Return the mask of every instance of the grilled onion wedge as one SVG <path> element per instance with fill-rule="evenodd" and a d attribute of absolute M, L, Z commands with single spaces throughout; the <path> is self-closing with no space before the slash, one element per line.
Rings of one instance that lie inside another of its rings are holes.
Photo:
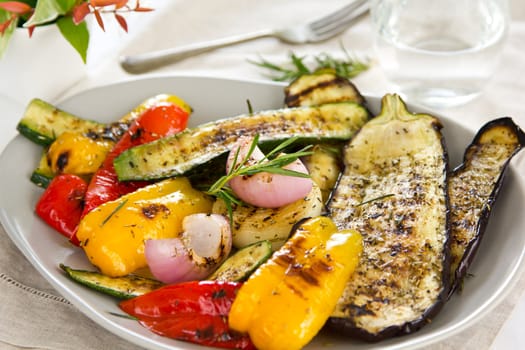
<path fill-rule="evenodd" d="M 525 134 L 508 116 L 490 121 L 480 129 L 465 152 L 462 164 L 454 169 L 449 179 L 449 192 L 451 207 L 451 272 L 452 286 L 450 295 L 459 290 L 477 251 L 495 203 L 503 183 L 508 165 L 511 160 L 525 145 Z"/>
<path fill-rule="evenodd" d="M 429 115 L 409 113 L 399 95 L 388 94 L 383 97 L 381 113 L 367 123 L 344 148 L 344 169 L 328 205 L 329 214 L 340 230 L 355 229 L 362 234 L 364 248 L 358 267 L 346 286 L 345 290 L 328 322 L 328 326 L 345 334 L 375 341 L 388 337 L 412 332 L 427 324 L 443 305 L 449 289 L 449 207 L 447 190 L 448 158 L 439 120 Z"/>

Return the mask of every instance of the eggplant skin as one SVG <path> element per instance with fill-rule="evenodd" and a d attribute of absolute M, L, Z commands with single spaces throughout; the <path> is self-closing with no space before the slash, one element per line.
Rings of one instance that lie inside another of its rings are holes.
<path fill-rule="evenodd" d="M 505 175 L 511 160 L 519 151 L 525 147 L 525 132 L 509 117 L 504 117 L 487 122 L 477 133 L 465 152 L 462 164 L 455 168 L 449 177 L 449 194 L 451 205 L 451 287 L 449 297 L 461 288 L 463 281 L 479 247 L 494 206 L 504 182 Z"/>
<path fill-rule="evenodd" d="M 359 265 L 349 281 L 335 309 L 327 323 L 328 328 L 348 336 L 361 338 L 368 341 L 378 341 L 390 337 L 414 332 L 430 322 L 442 307 L 448 295 L 450 266 L 448 245 L 450 232 L 448 186 L 448 157 L 439 119 L 428 115 L 410 113 L 399 96 L 385 95 L 382 101 L 382 112 L 366 124 L 345 147 L 343 172 L 328 204 L 329 215 L 340 229 L 355 229 L 362 234 L 364 248 Z"/>

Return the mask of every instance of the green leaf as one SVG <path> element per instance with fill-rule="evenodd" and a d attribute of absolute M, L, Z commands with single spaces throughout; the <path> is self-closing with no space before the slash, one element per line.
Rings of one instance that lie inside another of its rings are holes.
<path fill-rule="evenodd" d="M 35 10 L 33 14 L 24 25 L 24 27 L 28 27 L 50 23 L 54 21 L 60 16 L 66 14 L 68 9 L 64 8 L 67 5 L 62 3 L 65 1 L 56 0 L 39 0 L 36 5 Z"/>
<path fill-rule="evenodd" d="M 7 20 L 8 18 L 9 20 L 10 15 L 6 10 L 2 9 L 0 9 L 0 22 L 3 22 Z M 0 0 L 0 2 L 4 2 L 1 0 Z"/>
<path fill-rule="evenodd" d="M 89 32 L 87 27 L 87 23 L 83 22 L 77 25 L 74 23 L 72 17 L 66 16 L 67 17 L 62 17 L 57 21 L 57 25 L 60 31 L 64 37 L 75 49 L 80 55 L 84 63 L 86 63 L 87 57 L 87 52 L 89 44 Z"/>
<path fill-rule="evenodd" d="M 14 20 L 6 29 L 3 34 L 0 34 L 0 58 L 3 56 L 7 49 L 10 40 L 17 25 L 17 20 Z M 4 10 L 0 10 L 0 23 L 7 21 L 10 17 L 9 13 L 8 12 Z"/>
<path fill-rule="evenodd" d="M 64 12 L 65 13 L 67 13 L 72 10 L 75 5 L 78 2 L 75 0 L 56 0 L 57 2 Z"/>

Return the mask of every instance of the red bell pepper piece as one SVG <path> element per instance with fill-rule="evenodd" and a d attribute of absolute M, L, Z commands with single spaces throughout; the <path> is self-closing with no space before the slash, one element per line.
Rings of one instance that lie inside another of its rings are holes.
<path fill-rule="evenodd" d="M 76 175 L 70 174 L 60 174 L 52 180 L 40 198 L 36 205 L 35 211 L 38 216 L 42 218 L 45 222 L 70 240 L 74 237 L 83 209 L 83 201 L 85 193 L 87 189 L 87 182 L 83 179 Z"/>
<path fill-rule="evenodd" d="M 248 336 L 229 329 L 227 317 L 236 294 L 242 283 L 234 282 L 206 281 L 192 281 L 166 286 L 138 297 L 123 301 L 119 305 L 122 310 L 138 319 L 141 324 L 153 332 L 163 336 L 208 346 L 235 349 L 256 349 Z"/>
<path fill-rule="evenodd" d="M 161 317 L 178 313 L 194 313 L 224 316 L 228 314 L 237 291 L 241 284 L 232 282 L 202 281 L 193 281 L 168 285 L 150 292 L 143 296 L 134 298 L 120 304 L 121 308 L 125 311 L 137 317 Z"/>
<path fill-rule="evenodd" d="M 255 350 L 255 347 L 248 336 L 233 331 L 229 329 L 226 316 L 182 314 L 178 316 L 156 320 L 149 319 L 139 320 L 139 323 L 153 332 L 162 336 L 166 336 L 175 339 L 194 343 L 206 346 L 230 349 L 234 349 Z"/>
<path fill-rule="evenodd" d="M 160 138 L 178 133 L 186 128 L 189 114 L 179 106 L 175 104 L 166 102 L 153 107 L 147 110 L 140 116 L 138 121 L 143 131 L 140 134 L 140 138 L 133 141 L 140 144 L 151 142 Z"/>
<path fill-rule="evenodd" d="M 154 106 L 143 112 L 132 124 L 127 131 L 115 145 L 108 155 L 100 168 L 93 176 L 86 192 L 83 216 L 100 205 L 108 201 L 114 200 L 125 194 L 129 193 L 150 183 L 143 181 L 138 181 L 120 182 L 114 169 L 113 160 L 124 151 L 134 146 L 153 141 L 159 138 L 172 135 L 186 128 L 189 113 L 184 110 L 176 104 L 165 102 Z"/>

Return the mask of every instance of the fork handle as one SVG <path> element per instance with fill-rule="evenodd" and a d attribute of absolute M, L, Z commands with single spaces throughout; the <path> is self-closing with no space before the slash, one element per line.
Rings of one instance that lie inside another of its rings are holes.
<path fill-rule="evenodd" d="M 122 68 L 126 71 L 133 74 L 139 74 L 173 63 L 177 62 L 189 57 L 220 48 L 248 41 L 265 37 L 270 37 L 275 35 L 275 31 L 267 29 L 244 34 L 198 43 L 176 48 L 173 48 L 134 55 L 127 56 L 123 56 L 120 61 Z"/>

